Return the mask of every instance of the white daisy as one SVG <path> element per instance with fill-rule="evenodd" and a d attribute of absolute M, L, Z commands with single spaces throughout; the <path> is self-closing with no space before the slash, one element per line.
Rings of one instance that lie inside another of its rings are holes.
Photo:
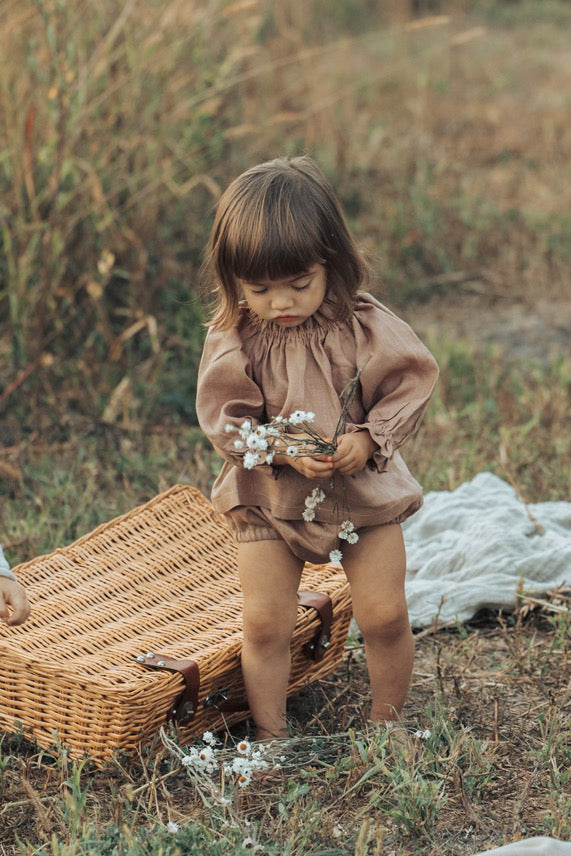
<path fill-rule="evenodd" d="M 267 440 L 254 432 L 247 437 L 246 442 L 247 447 L 251 450 L 263 450 L 267 449 L 268 445 Z"/>
<path fill-rule="evenodd" d="M 312 422 L 315 418 L 315 413 L 306 413 L 305 410 L 295 410 L 290 416 L 288 420 L 292 425 L 301 425 L 302 422 Z"/>
<path fill-rule="evenodd" d="M 255 467 L 259 462 L 259 457 L 257 453 L 251 451 L 247 451 L 244 455 L 243 464 L 244 468 L 251 469 Z"/>
<path fill-rule="evenodd" d="M 251 745 L 248 740 L 244 739 L 237 744 L 236 748 L 239 754 L 245 756 L 249 754 L 251 747 Z"/>

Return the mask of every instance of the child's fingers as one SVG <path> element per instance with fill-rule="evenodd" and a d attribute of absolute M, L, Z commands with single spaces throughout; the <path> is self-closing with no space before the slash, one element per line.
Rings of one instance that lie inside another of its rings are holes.
<path fill-rule="evenodd" d="M 328 476 L 334 469 L 333 464 L 329 463 L 323 464 L 320 466 L 310 463 L 306 468 L 306 475 L 313 478 L 323 478 Z"/>
<path fill-rule="evenodd" d="M 351 475 L 361 471 L 363 468 L 366 462 L 360 454 L 356 451 L 349 449 L 338 455 L 334 456 L 333 461 L 334 470 L 341 475 Z"/>
<path fill-rule="evenodd" d="M 347 448 L 348 449 L 341 449 L 336 452 L 332 459 L 333 464 L 335 469 L 338 470 L 354 462 L 355 456 L 351 449 Z"/>
<path fill-rule="evenodd" d="M 13 612 L 6 618 L 4 618 L 6 624 L 10 626 L 16 626 L 25 622 L 29 615 L 30 611 L 30 606 L 27 600 L 24 602 L 18 602 L 13 605 Z"/>
<path fill-rule="evenodd" d="M 333 462 L 328 458 L 322 460 L 311 457 L 304 457 L 296 459 L 292 465 L 303 475 L 308 478 L 323 478 L 328 476 L 333 470 Z"/>
<path fill-rule="evenodd" d="M 17 590 L 5 592 L 0 596 L 0 619 L 6 624 L 10 626 L 15 626 L 23 623 L 29 615 L 31 607 L 23 589 L 18 584 L 14 584 Z"/>
<path fill-rule="evenodd" d="M 341 475 L 352 475 L 360 471 L 363 468 L 357 464 L 353 462 L 349 461 L 335 467 L 335 471 Z"/>

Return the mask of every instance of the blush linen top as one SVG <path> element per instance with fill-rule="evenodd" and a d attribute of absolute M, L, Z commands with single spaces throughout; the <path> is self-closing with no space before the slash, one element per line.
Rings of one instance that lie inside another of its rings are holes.
<path fill-rule="evenodd" d="M 241 506 L 256 506 L 265 509 L 273 519 L 301 520 L 307 495 L 316 487 L 322 487 L 327 497 L 317 508 L 315 520 L 325 523 L 349 517 L 355 526 L 372 526 L 403 520 L 422 505 L 422 490 L 407 468 L 398 449 L 417 428 L 436 383 L 438 371 L 434 358 L 408 325 L 368 293 L 358 293 L 349 321 L 334 321 L 332 306 L 326 299 L 318 311 L 298 327 L 285 328 L 260 319 L 242 304 L 238 321 L 230 330 L 221 331 L 212 326 L 207 334 L 198 375 L 197 414 L 201 428 L 225 461 L 212 489 L 212 504 L 222 514 Z M 226 430 L 228 424 L 239 427 L 246 418 L 256 425 L 279 415 L 286 418 L 296 410 L 315 412 L 314 429 L 323 437 L 332 437 L 342 408 L 338 396 L 361 368 L 358 390 L 350 409 L 345 433 L 366 429 L 379 447 L 363 470 L 354 476 L 333 475 L 322 480 L 308 479 L 291 467 L 262 464 L 248 470 L 243 467 L 243 455 L 233 447 L 237 434 Z"/>

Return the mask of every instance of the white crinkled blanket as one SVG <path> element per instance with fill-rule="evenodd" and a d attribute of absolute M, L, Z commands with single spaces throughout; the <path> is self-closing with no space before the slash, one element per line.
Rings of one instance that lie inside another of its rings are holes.
<path fill-rule="evenodd" d="M 427 493 L 423 507 L 403 525 L 407 551 L 407 573 L 406 588 L 411 622 L 414 627 L 430 626 L 438 613 L 439 622 L 470 619 L 480 607 L 504 608 L 515 606 L 517 583 L 522 578 L 525 593 L 538 595 L 571 582 L 571 503 L 562 501 L 525 505 L 510 485 L 491 473 L 484 472 L 455 490 Z M 530 515 L 545 531 L 540 534 Z"/>
<path fill-rule="evenodd" d="M 476 854 L 476 856 L 571 856 L 571 843 L 562 841 L 548 837 L 533 837 Z"/>

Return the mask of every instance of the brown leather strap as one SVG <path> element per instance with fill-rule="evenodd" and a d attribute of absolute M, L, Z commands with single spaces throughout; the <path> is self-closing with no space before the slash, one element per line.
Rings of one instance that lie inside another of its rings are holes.
<path fill-rule="evenodd" d="M 197 663 L 193 660 L 175 660 L 163 654 L 148 653 L 144 655 L 140 655 L 135 659 L 141 664 L 154 669 L 164 669 L 181 674 L 185 682 L 185 688 L 182 694 L 176 698 L 167 715 L 167 720 L 172 720 L 181 725 L 187 724 L 194 716 L 198 708 L 198 696 L 200 685 L 200 675 Z"/>
<path fill-rule="evenodd" d="M 330 645 L 330 640 L 331 626 L 333 618 L 333 609 L 332 602 L 329 596 L 320 592 L 310 591 L 298 591 L 298 601 L 302 606 L 316 609 L 320 619 L 320 625 L 313 639 L 304 646 L 304 653 L 311 659 L 317 662 L 323 657 L 327 649 Z"/>

